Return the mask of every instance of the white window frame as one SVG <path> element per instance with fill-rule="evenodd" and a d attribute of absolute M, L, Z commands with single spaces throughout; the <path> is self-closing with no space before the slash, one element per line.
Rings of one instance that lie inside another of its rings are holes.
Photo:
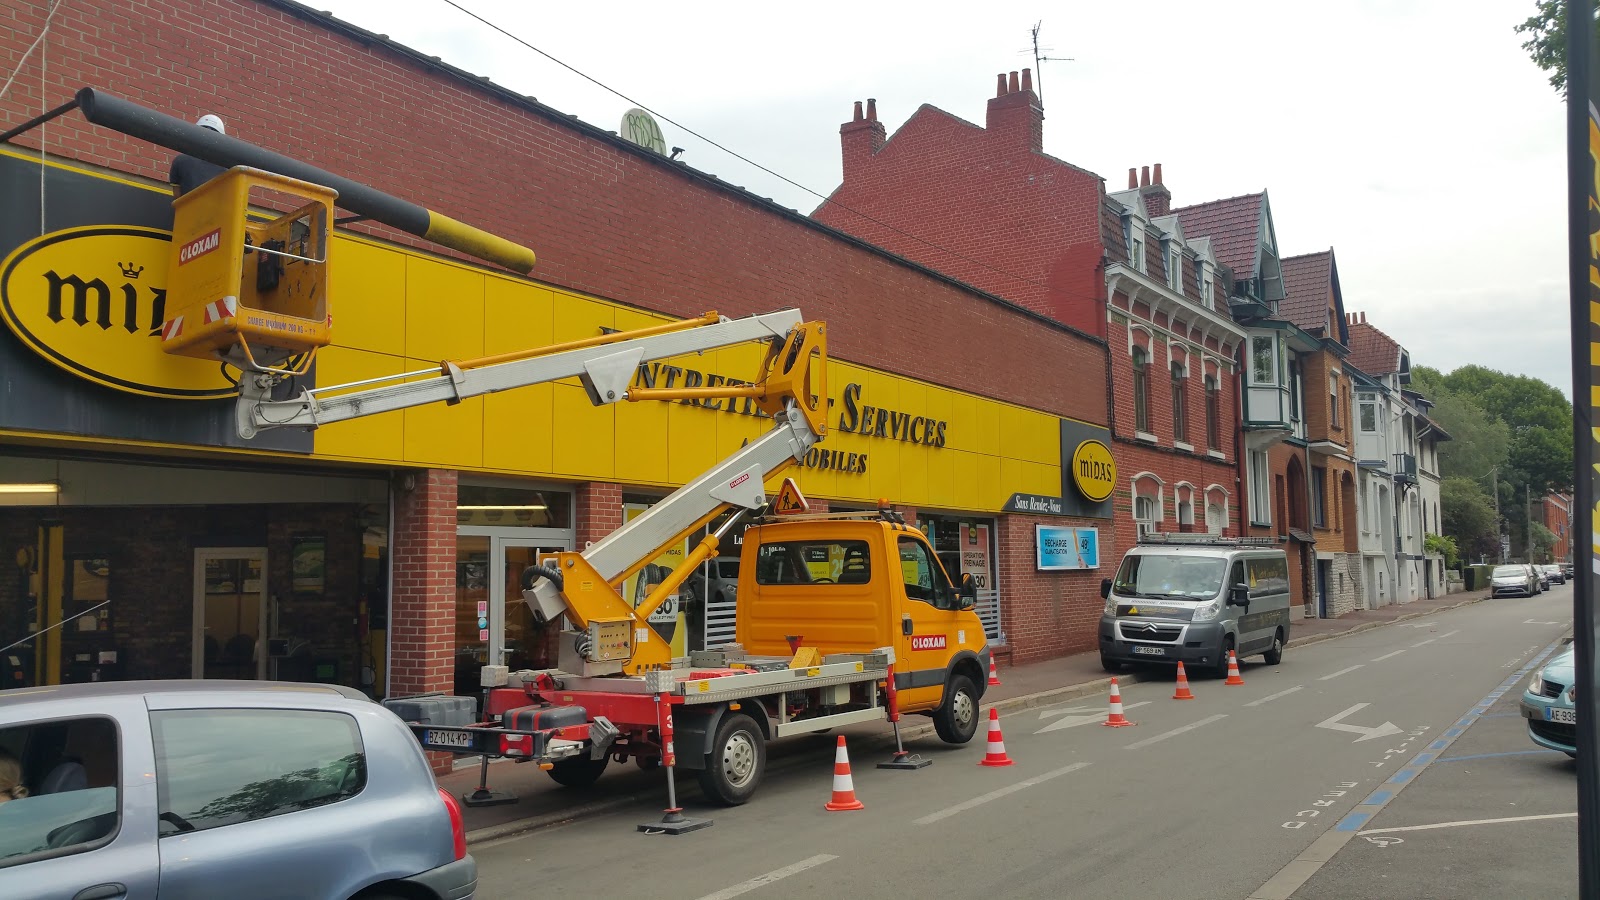
<path fill-rule="evenodd" d="M 1130 481 L 1133 498 L 1133 516 L 1136 526 L 1136 535 L 1141 536 L 1155 532 L 1158 526 L 1164 519 L 1164 482 L 1152 472 L 1146 471 L 1134 475 Z M 1141 500 L 1148 503 L 1148 515 L 1141 515 Z M 1141 491 L 1141 484 L 1145 485 L 1145 491 Z M 1154 491 L 1149 490 L 1150 485 L 1154 485 Z"/>
<path fill-rule="evenodd" d="M 1342 428 L 1342 418 L 1339 413 L 1339 375 L 1338 371 L 1331 371 L 1328 376 L 1330 399 L 1331 428 Z"/>
<path fill-rule="evenodd" d="M 1129 263 L 1134 270 L 1142 274 L 1146 272 L 1145 246 L 1146 238 L 1142 222 L 1137 216 L 1129 214 L 1125 228 L 1125 236 L 1128 246 Z"/>
<path fill-rule="evenodd" d="M 1376 434 L 1380 432 L 1379 411 L 1376 393 L 1363 393 L 1357 395 L 1357 406 L 1358 428 L 1362 434 Z M 1370 407 L 1372 411 L 1372 427 L 1368 429 L 1366 419 L 1365 410 Z"/>
<path fill-rule="evenodd" d="M 1254 334 L 1249 337 L 1249 374 L 1250 382 L 1253 386 L 1274 387 L 1279 386 L 1279 365 L 1277 339 L 1275 335 Z M 1271 364 L 1267 380 L 1259 380 L 1256 363 L 1256 341 L 1268 341 L 1273 350 L 1269 356 Z"/>
<path fill-rule="evenodd" d="M 1262 450 L 1252 450 L 1248 452 L 1249 496 L 1250 516 L 1252 525 L 1271 526 L 1271 478 L 1269 458 L 1267 452 Z"/>
<path fill-rule="evenodd" d="M 1167 258 L 1168 285 L 1176 293 L 1181 295 L 1183 291 L 1183 272 L 1182 268 L 1183 258 L 1182 246 L 1175 240 L 1171 240 L 1169 244 Z"/>

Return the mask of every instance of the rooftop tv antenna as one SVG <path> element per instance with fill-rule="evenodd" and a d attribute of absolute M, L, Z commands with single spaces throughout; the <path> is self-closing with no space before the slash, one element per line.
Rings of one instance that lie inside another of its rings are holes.
<path fill-rule="evenodd" d="M 1053 48 L 1041 47 L 1039 43 L 1039 37 L 1042 26 L 1042 19 L 1030 28 L 1032 43 L 1031 51 L 1035 61 L 1035 87 L 1042 105 L 1043 94 L 1042 87 L 1042 63 L 1048 61 L 1076 61 L 1072 58 L 1051 57 L 1043 54 L 1051 52 Z M 1030 51 L 1023 49 L 1022 54 Z"/>

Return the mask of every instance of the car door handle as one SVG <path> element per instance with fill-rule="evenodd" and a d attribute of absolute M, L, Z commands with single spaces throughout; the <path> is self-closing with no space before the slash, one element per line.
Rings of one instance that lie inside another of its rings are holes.
<path fill-rule="evenodd" d="M 108 883 L 84 889 L 75 895 L 73 900 L 114 900 L 125 897 L 127 892 L 125 885 L 118 883 Z"/>

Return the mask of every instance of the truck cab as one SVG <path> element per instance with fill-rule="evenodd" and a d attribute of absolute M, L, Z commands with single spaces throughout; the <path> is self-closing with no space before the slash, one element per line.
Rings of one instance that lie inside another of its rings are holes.
<path fill-rule="evenodd" d="M 894 678 L 900 711 L 930 715 L 942 740 L 963 744 L 974 735 L 991 652 L 970 589 L 954 585 L 922 532 L 893 519 L 892 515 L 874 518 L 847 515 L 810 517 L 752 525 L 745 531 L 739 571 L 737 641 L 752 655 L 789 655 L 796 646 L 816 647 L 823 654 L 868 652 L 888 646 L 895 650 Z"/>

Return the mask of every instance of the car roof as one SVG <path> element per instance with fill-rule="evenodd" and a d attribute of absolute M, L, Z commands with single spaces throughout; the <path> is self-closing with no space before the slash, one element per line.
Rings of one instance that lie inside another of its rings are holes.
<path fill-rule="evenodd" d="M 303 696 L 308 693 L 324 693 L 330 698 L 370 700 L 368 696 L 358 690 L 340 685 L 264 681 L 179 679 L 65 684 L 13 689 L 0 691 L 0 704 L 6 705 L 51 702 L 70 699 L 159 695 L 177 697 L 187 694 L 193 695 L 287 693 Z"/>

